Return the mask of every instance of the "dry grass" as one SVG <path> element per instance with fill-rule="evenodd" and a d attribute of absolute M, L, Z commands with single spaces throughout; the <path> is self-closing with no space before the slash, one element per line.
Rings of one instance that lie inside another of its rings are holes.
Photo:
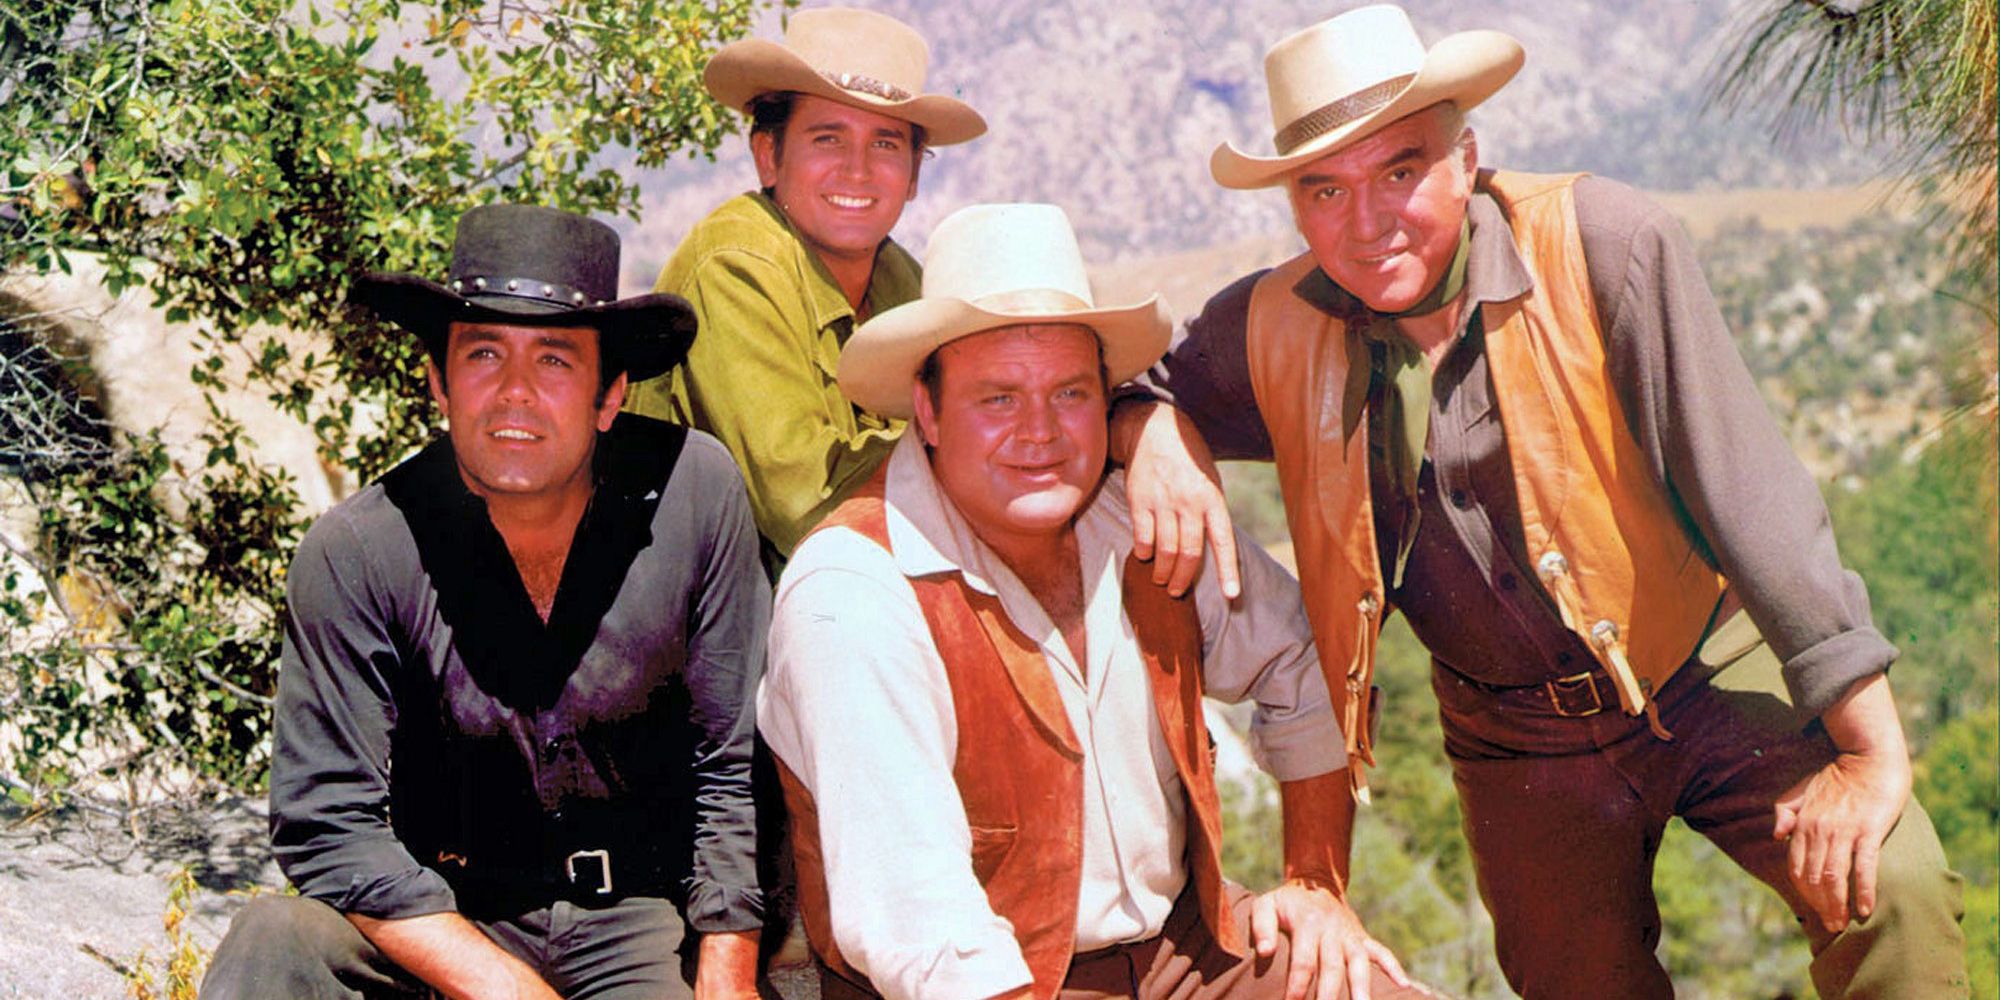
<path fill-rule="evenodd" d="M 120 969 L 127 982 L 128 996 L 133 1000 L 194 1000 L 211 954 L 194 941 L 186 926 L 186 917 L 199 890 L 189 869 L 183 867 L 173 880 L 162 922 L 167 941 L 165 950 L 157 956 L 148 949 L 142 949 L 129 966 Z"/>
<path fill-rule="evenodd" d="M 1650 196 L 1672 212 L 1695 239 L 1705 239 L 1727 224 L 1754 220 L 1765 229 L 1788 232 L 1816 226 L 1837 228 L 1863 217 L 1885 214 L 1907 216 L 1922 210 L 1922 205 L 1908 189 L 1886 181 L 1876 181 L 1849 187 L 1813 190 L 1791 189 L 1741 189 L 1721 191 L 1649 192 Z"/>

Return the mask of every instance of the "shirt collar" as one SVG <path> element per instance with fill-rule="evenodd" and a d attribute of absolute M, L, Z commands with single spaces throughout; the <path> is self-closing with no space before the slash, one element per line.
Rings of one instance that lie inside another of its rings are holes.
<path fill-rule="evenodd" d="M 955 572 L 961 573 L 970 587 L 984 594 L 997 595 L 997 590 L 981 569 L 987 563 L 986 548 L 938 484 L 919 434 L 904 434 L 889 458 L 885 484 L 885 516 L 891 551 L 901 573 L 912 578 Z"/>
<path fill-rule="evenodd" d="M 962 513 L 942 491 L 918 434 L 905 434 L 888 460 L 884 492 L 886 532 L 898 571 L 908 578 L 957 573 L 972 590 L 998 599 L 1015 625 L 1041 645 L 1045 654 L 1068 665 L 1079 684 L 1091 684 L 1039 601 L 1002 559 L 980 540 Z M 1119 572 L 1130 550 L 1131 529 L 1123 514 L 1123 472 L 1110 473 L 1073 522 L 1085 599 L 1090 608 L 1086 620 L 1106 621 L 1098 603 L 1105 598 L 1121 605 Z M 1100 665 L 1108 661 L 1109 648 L 1092 642 L 1091 660 Z"/>
<path fill-rule="evenodd" d="M 767 212 L 797 247 L 809 276 L 806 289 L 806 305 L 817 329 L 825 329 L 844 319 L 852 322 L 855 312 L 836 281 L 775 201 L 760 191 L 751 193 L 752 199 Z M 914 258 L 892 239 L 885 237 L 878 248 L 866 298 L 872 315 L 917 298 L 921 292 L 921 270 Z"/>
<path fill-rule="evenodd" d="M 464 484 L 449 437 L 442 437 L 381 478 L 382 490 L 403 515 L 437 596 L 438 614 L 454 630 L 453 645 L 478 684 L 510 707 L 538 711 L 553 705 L 599 630 L 600 623 L 619 595 L 635 558 L 652 542 L 651 522 L 684 441 L 684 430 L 631 414 L 622 414 L 610 432 L 597 435 L 592 498 L 574 532 L 549 619 L 538 616 L 505 540 L 491 522 L 485 502 Z"/>
<path fill-rule="evenodd" d="M 1510 226 L 1491 195 L 1477 190 L 1467 205 L 1471 231 L 1464 298 L 1466 305 L 1474 307 L 1491 302 L 1502 302 L 1520 298 L 1532 290 L 1533 280 L 1515 244 Z M 1368 310 L 1358 299 L 1330 279 L 1321 268 L 1316 267 L 1293 285 L 1294 294 L 1323 312 L 1336 317 L 1349 317 Z M 1475 310 L 1469 307 L 1460 314 L 1468 320 Z"/>

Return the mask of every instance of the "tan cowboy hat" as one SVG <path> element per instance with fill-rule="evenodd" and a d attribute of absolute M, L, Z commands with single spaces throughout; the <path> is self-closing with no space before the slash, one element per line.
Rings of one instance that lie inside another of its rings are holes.
<path fill-rule="evenodd" d="M 1171 319 L 1159 294 L 1135 305 L 1098 307 L 1094 302 L 1077 242 L 1063 209 L 1049 204 L 990 204 L 961 208 L 938 225 L 930 238 L 920 298 L 891 309 L 862 324 L 842 350 L 837 376 L 844 395 L 859 406 L 885 416 L 908 418 L 913 415 L 912 384 L 925 359 L 943 345 L 970 334 L 1018 324 L 1080 324 L 1091 328 L 1099 338 L 1112 385 L 1143 372 L 1164 354 L 1171 334 Z"/>
<path fill-rule="evenodd" d="M 1521 45 L 1513 38 L 1497 31 L 1475 30 L 1448 36 L 1426 51 L 1403 9 L 1387 4 L 1357 8 L 1300 31 L 1275 44 L 1266 55 L 1265 70 L 1274 127 L 1275 156 L 1261 157 L 1239 151 L 1225 141 L 1211 154 L 1211 176 L 1224 187 L 1246 189 L 1276 185 L 1294 168 L 1331 153 L 1403 117 L 1436 103 L 1450 100 L 1465 111 L 1489 97 L 1513 77 L 1525 60 Z"/>
<path fill-rule="evenodd" d="M 924 128 L 929 145 L 950 145 L 973 139 L 987 131 L 985 120 L 968 105 L 951 97 L 923 93 L 928 63 L 928 47 L 922 37 L 907 25 L 880 13 L 842 8 L 803 10 L 790 17 L 782 44 L 754 38 L 728 43 L 708 61 L 703 80 L 710 95 L 727 107 L 745 111 L 751 100 L 766 93 L 793 92 L 808 94 L 908 121 Z"/>

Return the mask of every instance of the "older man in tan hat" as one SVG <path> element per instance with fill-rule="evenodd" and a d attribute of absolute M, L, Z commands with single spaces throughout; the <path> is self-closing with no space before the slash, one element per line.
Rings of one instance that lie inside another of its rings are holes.
<path fill-rule="evenodd" d="M 950 96 L 924 93 L 929 47 L 915 31 L 885 14 L 827 7 L 793 14 L 782 43 L 753 38 L 728 44 L 711 59 L 703 78 L 711 96 L 750 119 L 749 141 L 761 188 L 725 202 L 689 232 L 661 274 L 656 290 L 680 294 L 694 307 L 705 335 L 685 365 L 667 378 L 634 386 L 627 407 L 711 432 L 728 447 L 745 474 L 768 568 L 775 572 L 806 530 L 868 476 L 892 448 L 903 424 L 856 408 L 839 395 L 831 374 L 840 348 L 859 321 L 917 297 L 920 277 L 917 262 L 888 236 L 916 188 L 927 148 L 964 142 L 983 134 L 987 125 L 971 107 Z"/>
<path fill-rule="evenodd" d="M 806 538 L 780 580 L 770 668 L 760 699 L 760 729 L 783 767 L 806 923 L 830 997 L 1304 997 L 1317 978 L 1317 996 L 1416 996 L 1387 949 L 1369 938 L 1345 902 L 1346 757 L 1291 579 L 1255 546 L 1245 544 L 1245 598 L 1227 601 L 1212 565 L 1196 581 L 1192 600 L 1171 599 L 1134 560 L 1122 474 L 1105 475 L 1107 385 L 1138 374 L 1164 351 L 1171 327 L 1157 296 L 1136 305 L 1095 307 L 1067 218 L 1053 205 L 989 205 L 958 211 L 934 232 L 922 298 L 864 323 L 839 361 L 841 389 L 865 409 L 916 421 L 883 468 Z M 1288 881 L 1256 898 L 1222 880 L 1213 751 L 1201 709 L 1203 694 L 1258 705 L 1250 735 L 1259 759 L 1282 782 Z"/>
<path fill-rule="evenodd" d="M 1434 657 L 1433 680 L 1471 848 L 1508 982 L 1528 997 L 1666 997 L 1672 988 L 1655 955 L 1661 924 L 1651 888 L 1652 856 L 1668 818 L 1678 815 L 1783 896 L 1804 923 L 1822 996 L 1950 996 L 1966 991 L 1956 888 L 1928 819 L 1911 798 L 1908 754 L 1884 673 L 1896 652 L 1870 625 L 1865 588 L 1840 564 L 1819 494 L 1765 411 L 1683 236 L 1665 213 L 1625 186 L 1596 178 L 1482 172 L 1464 113 L 1503 86 L 1524 61 L 1515 40 L 1488 30 L 1451 35 L 1426 50 L 1400 8 L 1379 5 L 1345 13 L 1278 42 L 1265 61 L 1275 130 L 1273 155 L 1217 148 L 1211 173 L 1228 188 L 1282 187 L 1310 252 L 1220 292 L 1151 376 L 1224 456 L 1276 460 L 1310 616 L 1359 791 L 1364 794 L 1375 639 L 1389 608 L 1400 609 Z M 1126 428 L 1155 417 L 1139 404 L 1117 416 Z"/>

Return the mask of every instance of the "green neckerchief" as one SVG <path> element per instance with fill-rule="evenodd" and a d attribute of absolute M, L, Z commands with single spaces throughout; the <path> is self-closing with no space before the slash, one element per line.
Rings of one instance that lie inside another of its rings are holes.
<path fill-rule="evenodd" d="M 1399 588 L 1419 521 L 1418 482 L 1428 437 L 1431 399 L 1431 374 L 1422 352 L 1395 327 L 1399 318 L 1431 314 L 1463 293 L 1469 254 L 1469 217 L 1462 225 L 1457 250 L 1445 275 L 1423 299 L 1394 315 L 1363 311 L 1347 322 L 1358 335 L 1349 338 L 1347 379 L 1342 398 L 1342 439 L 1350 438 L 1359 423 L 1373 382 L 1379 382 L 1387 389 L 1383 396 L 1387 460 L 1393 493 L 1404 514 L 1390 587 Z"/>

